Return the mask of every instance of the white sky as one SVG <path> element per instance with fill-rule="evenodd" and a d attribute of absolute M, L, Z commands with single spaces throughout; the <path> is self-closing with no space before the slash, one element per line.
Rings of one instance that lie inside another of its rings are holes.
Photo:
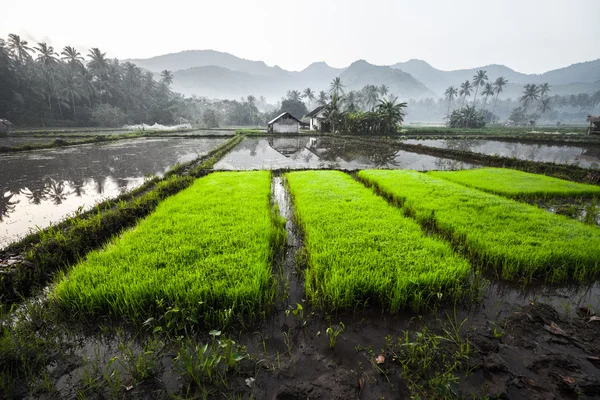
<path fill-rule="evenodd" d="M 44 41 L 60 49 L 66 45 L 76 46 L 85 55 L 89 47 L 98 47 L 110 57 L 127 58 L 142 58 L 189 49 L 212 49 L 231 53 L 242 58 L 258 60 L 290 70 L 301 70 L 314 61 L 325 61 L 332 66 L 343 67 L 360 58 L 379 65 L 387 65 L 413 58 L 424 59 L 435 67 L 446 70 L 474 67 L 493 63 L 504 64 L 520 72 L 538 73 L 580 62 L 600 58 L 600 0 L 345 0 L 261 0 L 166 1 L 144 0 L 105 0 L 94 2 L 78 0 L 1 0 L 0 36 L 6 39 L 9 33 L 18 33 L 30 43 Z"/>

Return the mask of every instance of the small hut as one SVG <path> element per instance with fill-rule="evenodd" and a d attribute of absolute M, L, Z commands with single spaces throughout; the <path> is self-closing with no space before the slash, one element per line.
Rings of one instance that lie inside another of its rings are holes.
<path fill-rule="evenodd" d="M 268 133 L 299 133 L 300 120 L 299 120 L 288 112 L 284 112 L 272 120 L 268 122 Z"/>
<path fill-rule="evenodd" d="M 326 112 L 326 105 L 321 105 L 316 108 L 306 115 L 305 117 L 309 118 L 310 122 L 310 131 L 322 131 L 322 126 L 326 120 L 325 112 Z"/>
<path fill-rule="evenodd" d="M 595 134 L 596 134 L 600 135 L 600 116 L 598 116 L 588 115 L 587 120 L 590 124 L 588 131 L 588 135 Z"/>
<path fill-rule="evenodd" d="M 8 131 L 9 127 L 13 124 L 11 122 L 5 119 L 0 119 L 0 136 L 8 136 Z"/>

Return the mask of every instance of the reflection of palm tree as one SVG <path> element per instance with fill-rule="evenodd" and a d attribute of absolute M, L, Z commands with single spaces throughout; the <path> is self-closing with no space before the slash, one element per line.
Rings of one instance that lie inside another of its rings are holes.
<path fill-rule="evenodd" d="M 39 205 L 42 201 L 47 199 L 46 186 L 39 187 L 38 186 L 33 188 L 27 187 L 21 190 L 21 191 L 25 196 L 31 204 Z"/>
<path fill-rule="evenodd" d="M 73 192 L 77 197 L 81 197 L 84 193 L 85 195 L 85 190 L 82 188 L 85 186 L 85 182 L 81 179 L 75 179 L 77 180 L 73 180 L 70 182 L 73 187 L 74 192 Z"/>
<path fill-rule="evenodd" d="M 14 194 L 9 192 L 4 194 L 0 198 L 0 222 L 2 222 L 4 218 L 8 217 L 10 213 L 15 212 L 16 204 L 20 203 L 17 199 L 17 201 L 11 200 Z"/>
<path fill-rule="evenodd" d="M 97 185 L 96 189 L 97 193 L 98 194 L 103 194 L 104 192 L 104 181 L 102 177 L 93 178 Z"/>
<path fill-rule="evenodd" d="M 61 204 L 67 197 L 69 193 L 65 193 L 65 185 L 63 181 L 56 181 L 52 180 L 47 188 L 47 193 L 49 198 L 57 205 Z"/>

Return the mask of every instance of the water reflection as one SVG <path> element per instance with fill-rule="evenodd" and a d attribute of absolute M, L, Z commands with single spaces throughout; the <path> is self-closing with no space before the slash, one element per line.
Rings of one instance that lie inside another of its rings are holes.
<path fill-rule="evenodd" d="M 432 147 L 468 151 L 491 155 L 496 155 L 540 162 L 550 162 L 560 164 L 574 164 L 586 168 L 600 168 L 600 147 L 594 146 L 553 145 L 511 142 L 505 142 L 494 140 L 473 140 L 465 139 L 431 140 L 426 139 L 422 140 L 410 139 L 403 142 L 409 144 L 418 144 Z"/>
<path fill-rule="evenodd" d="M 399 151 L 393 143 L 389 144 L 361 142 L 333 137 L 309 137 L 283 138 L 272 137 L 268 138 L 246 138 L 234 149 L 215 165 L 215 169 L 232 170 L 271 169 L 310 169 L 329 168 L 354 170 L 370 168 L 427 170 L 432 169 L 452 169 L 473 168 L 471 164 L 403 151 Z"/>
<path fill-rule="evenodd" d="M 164 174 L 174 163 L 190 161 L 224 143 L 226 139 L 141 138 L 121 141 L 108 144 L 96 144 L 0 155 L 1 174 L 0 183 L 0 248 L 37 226 L 44 227 L 60 220 L 82 207 L 87 208 L 106 198 L 112 198 L 141 185 L 147 176 Z"/>

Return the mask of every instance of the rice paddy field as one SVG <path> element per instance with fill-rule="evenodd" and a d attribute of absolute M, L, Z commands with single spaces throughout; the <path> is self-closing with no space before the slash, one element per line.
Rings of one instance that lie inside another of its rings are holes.
<path fill-rule="evenodd" d="M 600 196 L 600 186 L 573 182 L 537 174 L 528 173 L 516 170 L 501 168 L 483 168 L 474 170 L 452 171 L 429 171 L 429 175 L 490 193 L 512 198 L 525 198 L 540 197 L 544 198 L 561 197 L 595 197 Z"/>
<path fill-rule="evenodd" d="M 470 270 L 470 263 L 453 253 L 449 245 L 425 235 L 418 224 L 346 174 L 338 171 L 306 171 L 290 173 L 286 175 L 297 212 L 297 217 L 305 235 L 308 263 L 305 286 L 307 297 L 312 301 L 329 309 L 354 308 L 370 302 L 379 304 L 393 312 L 410 305 L 417 309 L 425 302 L 442 294 L 450 297 L 459 294 Z"/>
<path fill-rule="evenodd" d="M 74 312 L 95 315 L 116 315 L 142 321 L 159 312 L 164 312 L 171 308 L 178 308 L 188 316 L 209 321 L 226 322 L 229 315 L 251 315 L 265 305 L 269 297 L 271 238 L 270 173 L 266 171 L 243 173 L 215 173 L 196 181 L 193 186 L 166 200 L 147 218 L 134 229 L 125 233 L 102 249 L 88 254 L 87 259 L 73 268 L 69 275 L 59 282 L 54 293 L 59 302 Z"/>
<path fill-rule="evenodd" d="M 26 205 L 49 219 L 48 200 L 57 207 L 72 197 L 103 193 L 109 196 L 108 175 L 126 189 L 117 196 L 13 242 L 0 251 L 0 399 L 92 398 L 207 399 L 328 399 L 597 398 L 600 385 L 600 227 L 545 210 L 542 201 L 558 201 L 572 207 L 597 201 L 600 191 L 595 170 L 569 166 L 575 173 L 554 173 L 571 181 L 505 168 L 484 168 L 482 159 L 443 159 L 397 148 L 394 139 L 321 136 L 250 137 L 239 131 L 231 138 L 137 138 L 116 143 L 22 152 L 2 158 L 15 167 L 6 180 L 0 222 L 10 226 Z M 179 148 L 175 158 L 146 157 L 154 147 Z M 101 167 L 95 180 L 87 185 L 85 168 Z M 157 174 L 134 186 L 125 183 L 148 173 Z M 116 152 L 110 159 L 93 157 L 99 149 Z M 23 171 L 45 184 L 36 190 Z M 520 163 L 515 168 L 540 171 Z M 65 171 L 55 179 L 51 171 Z"/>
<path fill-rule="evenodd" d="M 559 215 L 554 215 L 531 205 L 524 204 L 470 188 L 425 174 L 412 171 L 397 171 L 365 170 L 357 174 L 361 179 L 378 187 L 382 192 L 391 197 L 423 224 L 434 226 L 453 242 L 464 245 L 466 253 L 483 265 L 491 265 L 500 270 L 503 278 L 512 280 L 519 279 L 530 281 L 535 277 L 542 275 L 549 281 L 554 282 L 571 278 L 582 280 L 591 275 L 596 276 L 600 270 L 600 232 L 597 228 L 588 226 Z"/>

